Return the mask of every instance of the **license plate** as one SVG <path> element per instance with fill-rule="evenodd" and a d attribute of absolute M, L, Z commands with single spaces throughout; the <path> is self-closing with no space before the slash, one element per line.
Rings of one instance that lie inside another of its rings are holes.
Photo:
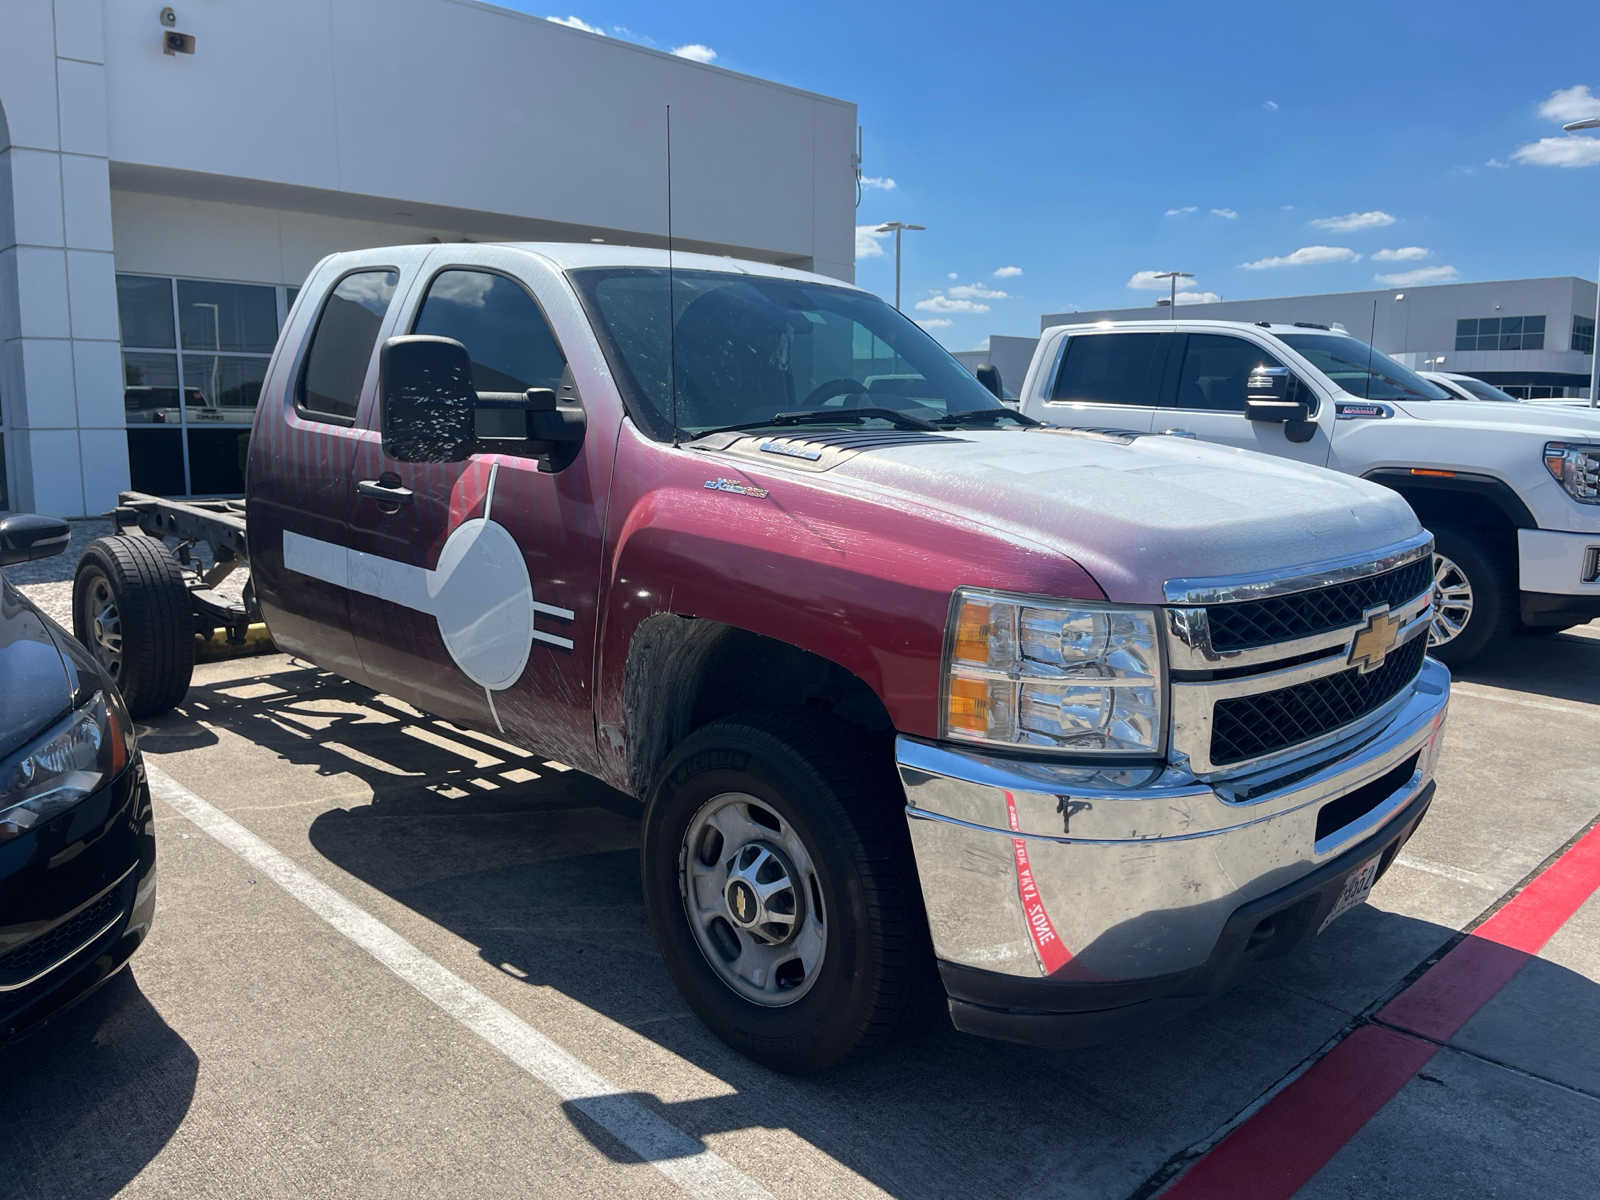
<path fill-rule="evenodd" d="M 1319 927 L 1317 933 L 1321 933 L 1336 919 L 1366 900 L 1375 882 L 1381 856 L 1375 856 L 1351 872 L 1345 879 L 1338 899 Z"/>

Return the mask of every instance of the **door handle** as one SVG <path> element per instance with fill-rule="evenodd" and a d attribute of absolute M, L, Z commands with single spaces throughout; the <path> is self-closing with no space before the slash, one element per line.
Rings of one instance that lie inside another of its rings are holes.
<path fill-rule="evenodd" d="M 359 480 L 356 485 L 357 494 L 376 500 L 382 505 L 398 507 L 413 501 L 413 492 L 397 483 L 388 484 L 381 480 Z"/>
<path fill-rule="evenodd" d="M 1161 431 L 1161 435 L 1196 439 L 1197 435 L 1191 431 L 1179 428 L 1169 428 Z"/>

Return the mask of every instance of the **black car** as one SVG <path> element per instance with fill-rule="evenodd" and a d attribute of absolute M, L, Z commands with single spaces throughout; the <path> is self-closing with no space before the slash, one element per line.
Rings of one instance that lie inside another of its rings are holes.
<path fill-rule="evenodd" d="M 86 650 L 17 591 L 0 572 L 0 1042 L 6 1042 L 106 980 L 126 963 L 150 930 L 155 900 L 155 842 L 150 792 L 131 721 L 114 684 Z M 26 514 L 0 515 L 0 567 L 61 553 L 70 532 L 63 521 Z"/>

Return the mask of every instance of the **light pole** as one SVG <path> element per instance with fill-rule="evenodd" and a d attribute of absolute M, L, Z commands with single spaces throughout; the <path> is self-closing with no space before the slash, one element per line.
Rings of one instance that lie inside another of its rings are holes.
<path fill-rule="evenodd" d="M 1170 279 L 1169 312 L 1169 319 L 1175 319 L 1176 282 L 1178 278 L 1194 279 L 1194 274 L 1175 270 L 1156 273 L 1153 277 L 1157 279 L 1166 278 Z"/>
<path fill-rule="evenodd" d="M 901 240 L 903 231 L 919 231 L 927 229 L 922 225 L 891 221 L 877 227 L 877 232 L 893 232 L 895 237 L 895 296 L 894 303 L 897 311 L 900 307 L 901 295 Z"/>
<path fill-rule="evenodd" d="M 1600 345 L 1591 345 L 1591 357 L 1590 404 L 1591 408 L 1600 406 Z M 1567 123 L 1562 127 L 1567 132 L 1574 132 L 1582 130 L 1600 129 L 1600 115 Z M 1597 290 L 1595 316 L 1595 340 L 1600 343 L 1600 272 L 1597 272 Z"/>

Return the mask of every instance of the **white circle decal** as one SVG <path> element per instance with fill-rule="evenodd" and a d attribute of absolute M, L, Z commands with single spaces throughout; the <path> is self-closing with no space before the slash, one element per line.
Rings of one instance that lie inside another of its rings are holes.
<path fill-rule="evenodd" d="M 491 690 L 501 690 L 517 682 L 527 662 L 533 638 L 534 615 L 531 582 L 520 548 L 506 527 L 484 517 L 465 521 L 448 537 L 429 581 L 431 606 L 447 650 L 460 669 L 477 684 Z"/>

